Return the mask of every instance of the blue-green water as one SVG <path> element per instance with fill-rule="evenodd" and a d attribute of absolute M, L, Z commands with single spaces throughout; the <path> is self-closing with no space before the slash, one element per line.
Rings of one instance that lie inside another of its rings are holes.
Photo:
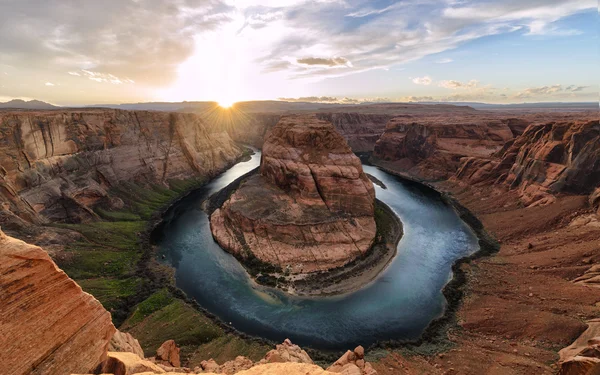
<path fill-rule="evenodd" d="M 365 171 L 383 181 L 387 189 L 376 186 L 377 197 L 391 208 L 403 222 L 404 234 L 398 246 L 398 253 L 386 270 L 373 282 L 350 294 L 331 297 L 307 298 L 291 296 L 275 289 L 255 286 L 237 260 L 222 250 L 214 241 L 210 232 L 208 216 L 201 208 L 201 202 L 242 175 L 258 166 L 260 162 L 260 153 L 256 153 L 251 160 L 236 165 L 204 187 L 179 202 L 166 214 L 157 236 L 160 252 L 175 269 L 177 286 L 206 309 L 241 332 L 278 341 L 289 338 L 295 343 L 321 349 L 346 349 L 358 344 L 367 345 L 384 340 L 409 340 L 418 338 L 432 320 L 442 315 L 446 302 L 441 290 L 451 278 L 451 267 L 454 262 L 478 250 L 477 238 L 467 225 L 459 219 L 454 210 L 426 191 L 374 167 L 364 166 Z"/>

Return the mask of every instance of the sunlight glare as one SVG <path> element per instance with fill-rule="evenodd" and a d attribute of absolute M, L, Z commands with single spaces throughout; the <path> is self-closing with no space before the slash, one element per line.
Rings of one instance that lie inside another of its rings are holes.
<path fill-rule="evenodd" d="M 221 100 L 219 100 L 218 103 L 219 106 L 225 109 L 231 108 L 235 103 L 233 100 L 225 99 Z"/>

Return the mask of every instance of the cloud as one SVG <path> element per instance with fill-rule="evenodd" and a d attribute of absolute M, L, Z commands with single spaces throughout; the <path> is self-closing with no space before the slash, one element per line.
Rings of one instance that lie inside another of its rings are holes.
<path fill-rule="evenodd" d="M 375 98 L 362 98 L 360 99 L 344 97 L 343 98 L 324 96 L 319 97 L 317 96 L 308 96 L 310 97 L 289 98 L 281 97 L 283 98 L 278 98 L 278 100 L 290 102 L 300 102 L 317 103 L 340 104 L 352 104 L 375 103 L 387 103 L 393 101 L 388 98 L 373 97 Z"/>
<path fill-rule="evenodd" d="M 100 1 L 21 0 L 17 1 L 0 1 L 0 64 L 4 63 L 36 70 L 75 72 L 80 69 L 111 73 L 119 77 L 125 76 L 155 86 L 168 84 L 175 78 L 177 66 L 194 52 L 194 36 L 213 30 L 220 25 L 230 21 L 228 14 L 233 9 L 221 0 L 106 0 Z"/>
<path fill-rule="evenodd" d="M 464 83 L 459 81 L 453 80 L 443 80 L 438 83 L 438 86 L 441 87 L 448 89 L 467 89 L 474 88 L 478 87 L 479 83 L 480 82 L 476 80 L 472 80 L 468 82 Z"/>
<path fill-rule="evenodd" d="M 331 103 L 338 102 L 338 98 L 336 97 L 328 97 L 324 96 L 320 97 L 314 96 L 310 96 L 310 97 L 288 98 L 279 98 L 278 100 L 290 102 L 301 102 L 322 103 Z"/>
<path fill-rule="evenodd" d="M 565 90 L 571 92 L 579 92 L 585 90 L 585 89 L 591 87 L 589 86 L 582 86 L 570 85 L 566 87 Z"/>
<path fill-rule="evenodd" d="M 535 96 L 546 96 L 554 94 L 563 91 L 563 88 L 561 84 L 556 84 L 554 85 L 529 88 L 528 88 L 520 92 L 515 95 L 516 98 L 529 98 Z"/>
<path fill-rule="evenodd" d="M 46 86 L 54 86 L 56 85 L 50 82 L 46 82 L 45 85 Z"/>
<path fill-rule="evenodd" d="M 567 16 L 584 11 L 596 11 L 597 3 L 589 0 L 490 0 L 480 3 L 469 1 L 427 0 L 422 1 L 408 0 L 383 8 L 374 8 L 368 0 L 359 0 L 349 3 L 332 2 L 312 4 L 309 8 L 303 3 L 291 8 L 276 8 L 284 13 L 283 19 L 286 23 L 280 28 L 272 28 L 281 36 L 260 59 L 266 72 L 284 72 L 292 77 L 334 77 L 389 67 L 417 60 L 428 55 L 441 53 L 482 37 L 524 30 L 531 32 L 536 27 L 556 28 L 556 32 L 565 32 L 552 23 Z M 330 65 L 299 65 L 283 63 L 310 56 L 342 56 L 353 63 L 346 69 L 329 69 Z M 451 59 L 438 60 L 438 63 L 449 63 Z M 315 50 L 321 53 L 306 53 Z"/>
<path fill-rule="evenodd" d="M 297 59 L 297 63 L 307 65 L 319 65 L 332 67 L 341 66 L 352 66 L 352 64 L 346 59 L 342 57 L 326 58 L 310 57 L 305 58 Z"/>
<path fill-rule="evenodd" d="M 432 78 L 428 76 L 424 76 L 422 77 L 418 77 L 412 78 L 412 82 L 415 84 L 420 85 L 430 85 L 432 82 Z"/>
<path fill-rule="evenodd" d="M 93 81 L 101 83 L 121 84 L 126 83 L 134 83 L 136 82 L 128 78 L 124 78 L 122 79 L 112 74 L 106 73 L 97 72 L 86 70 L 81 70 L 81 74 L 77 73 L 71 75 L 82 75 Z M 74 72 L 70 72 L 70 74 Z"/>
<path fill-rule="evenodd" d="M 431 96 L 408 96 L 400 99 L 400 101 L 405 102 L 428 102 L 435 101 L 435 99 Z"/>
<path fill-rule="evenodd" d="M 81 76 L 81 74 L 77 72 L 69 71 L 68 74 L 74 76 Z"/>
<path fill-rule="evenodd" d="M 454 60 L 450 58 L 442 58 L 444 59 L 437 60 L 436 63 L 439 64 L 445 64 L 453 62 Z"/>
<path fill-rule="evenodd" d="M 381 9 L 366 8 L 347 14 L 346 13 L 346 17 L 351 17 L 358 18 L 365 17 L 373 15 L 381 14 L 389 11 L 401 5 L 401 3 L 397 3 Z"/>

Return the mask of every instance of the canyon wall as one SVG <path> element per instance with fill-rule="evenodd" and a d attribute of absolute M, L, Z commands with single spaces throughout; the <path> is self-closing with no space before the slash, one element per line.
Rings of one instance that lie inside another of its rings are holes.
<path fill-rule="evenodd" d="M 392 116 L 385 114 L 342 113 L 317 113 L 317 118 L 332 123 L 336 129 L 346 140 L 354 153 L 365 152 L 372 152 L 376 142 L 384 132 L 386 124 Z"/>
<path fill-rule="evenodd" d="M 197 115 L 177 113 L 111 110 L 74 110 L 39 112 L 0 112 L 0 199 L 5 210 L 29 222 L 80 222 L 94 219 L 95 215 L 91 207 L 107 198 L 109 189 L 123 182 L 149 183 L 167 185 L 169 181 L 213 174 L 232 163 L 242 154 L 242 150 L 236 146 L 226 131 L 209 127 Z"/>
<path fill-rule="evenodd" d="M 487 156 L 501 148 L 504 143 L 513 139 L 514 133 L 519 131 L 520 127 L 518 122 L 503 120 L 472 115 L 467 115 L 456 117 L 450 115 L 444 116 L 413 118 L 397 117 L 389 121 L 383 134 L 374 146 L 373 159 L 391 167 L 422 179 L 445 179 L 453 175 L 460 166 L 461 160 L 464 156 L 480 157 Z"/>
<path fill-rule="evenodd" d="M 3 349 L 1 372 L 8 375 L 34 374 L 47 375 L 58 375 L 74 373 L 86 373 L 106 358 L 106 353 L 109 341 L 115 331 L 110 315 L 95 298 L 81 290 L 79 286 L 58 268 L 43 249 L 9 237 L 0 231 L 0 344 Z"/>
<path fill-rule="evenodd" d="M 501 184 L 517 190 L 524 204 L 529 205 L 545 204 L 553 202 L 557 193 L 580 194 L 591 194 L 591 204 L 598 204 L 597 190 L 600 185 L 600 124 L 596 121 L 554 122 L 532 125 L 520 136 L 505 145 L 500 151 L 488 158 L 465 158 L 456 178 L 470 184 L 489 183 Z"/>
<path fill-rule="evenodd" d="M 264 144 L 260 172 L 243 181 L 240 186 L 224 204 L 211 215 L 211 227 L 213 235 L 223 248 L 243 258 L 254 257 L 262 261 L 293 273 L 306 273 L 326 270 L 342 266 L 368 251 L 374 240 L 376 229 L 374 218 L 375 195 L 373 185 L 363 172 L 360 160 L 354 155 L 342 136 L 336 132 L 332 124 L 318 119 L 313 116 L 286 116 L 271 130 Z"/>
<path fill-rule="evenodd" d="M 332 123 L 336 129 L 347 141 L 353 152 L 371 152 L 376 142 L 384 131 L 386 123 L 393 116 L 385 114 L 377 114 L 346 112 L 337 113 L 317 112 L 316 116 L 320 119 Z M 235 141 L 253 146 L 261 149 L 267 134 L 279 121 L 283 114 L 273 113 L 242 113 L 232 110 L 230 113 L 217 115 L 202 115 L 205 121 L 218 127 L 226 129 Z"/>

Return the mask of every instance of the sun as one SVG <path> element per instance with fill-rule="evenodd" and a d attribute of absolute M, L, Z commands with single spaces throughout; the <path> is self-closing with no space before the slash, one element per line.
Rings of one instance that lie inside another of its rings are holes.
<path fill-rule="evenodd" d="M 219 100 L 218 103 L 219 106 L 225 109 L 231 108 L 235 103 L 233 100 L 229 99 L 222 99 L 224 100 Z"/>

